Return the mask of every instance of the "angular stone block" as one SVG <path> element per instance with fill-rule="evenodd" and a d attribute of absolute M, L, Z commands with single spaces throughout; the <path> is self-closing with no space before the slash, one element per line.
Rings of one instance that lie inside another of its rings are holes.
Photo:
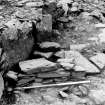
<path fill-rule="evenodd" d="M 76 51 L 65 51 L 65 58 L 73 58 L 74 60 L 75 65 L 77 65 L 83 67 L 85 70 L 85 72 L 90 73 L 98 73 L 101 71 L 94 65 L 86 58 L 78 52 Z"/>
<path fill-rule="evenodd" d="M 105 66 L 105 54 L 103 53 L 97 53 L 96 55 L 91 57 L 90 60 L 94 63 L 101 69 Z"/>

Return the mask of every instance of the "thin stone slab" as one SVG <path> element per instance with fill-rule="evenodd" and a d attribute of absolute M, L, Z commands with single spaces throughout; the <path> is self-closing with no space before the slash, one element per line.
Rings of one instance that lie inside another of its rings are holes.
<path fill-rule="evenodd" d="M 75 65 L 77 65 L 83 67 L 85 70 L 85 72 L 90 73 L 99 73 L 100 72 L 98 68 L 94 65 L 86 58 L 82 55 L 80 55 L 82 54 L 76 51 L 65 51 L 65 58 L 74 58 Z"/>
<path fill-rule="evenodd" d="M 69 77 L 70 76 L 70 72 L 67 72 L 66 74 L 66 72 L 62 74 L 60 73 L 52 72 L 48 72 L 50 73 L 40 73 L 38 74 L 38 78 L 54 78 L 65 77 Z"/>
<path fill-rule="evenodd" d="M 44 42 L 43 42 L 39 45 L 41 53 L 42 52 L 56 52 L 60 50 L 61 48 L 60 44 L 55 42 L 52 42 L 46 41 Z"/>
<path fill-rule="evenodd" d="M 19 65 L 21 69 L 23 72 L 32 73 L 42 72 L 56 70 L 57 68 L 57 64 L 49 61 L 43 58 L 39 58 L 41 59 L 36 59 L 30 60 L 19 62 Z"/>
<path fill-rule="evenodd" d="M 105 54 L 103 53 L 97 53 L 97 55 L 91 57 L 90 60 L 93 62 L 101 69 L 105 66 Z"/>
<path fill-rule="evenodd" d="M 53 55 L 53 52 L 46 52 L 48 53 L 44 52 L 36 51 L 35 50 L 34 55 L 38 55 L 42 57 L 49 58 Z"/>

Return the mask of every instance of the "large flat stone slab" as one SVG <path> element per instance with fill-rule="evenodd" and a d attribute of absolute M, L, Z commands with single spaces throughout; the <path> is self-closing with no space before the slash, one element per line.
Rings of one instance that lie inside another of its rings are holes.
<path fill-rule="evenodd" d="M 30 60 L 19 62 L 19 65 L 22 71 L 28 73 L 33 73 L 42 72 L 49 71 L 56 70 L 58 66 L 57 65 L 57 64 L 49 61 L 43 58 L 39 58 L 41 59 L 36 59 Z"/>
<path fill-rule="evenodd" d="M 71 58 L 69 59 L 73 58 L 74 60 L 75 65 L 80 66 L 84 68 L 85 72 L 90 73 L 99 73 L 100 72 L 98 68 L 94 65 L 86 58 L 82 55 L 80 55 L 82 54 L 76 51 L 65 51 L 65 58 Z"/>

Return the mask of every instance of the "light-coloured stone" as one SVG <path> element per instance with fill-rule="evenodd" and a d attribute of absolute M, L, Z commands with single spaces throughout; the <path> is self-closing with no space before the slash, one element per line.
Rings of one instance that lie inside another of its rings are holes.
<path fill-rule="evenodd" d="M 73 50 L 81 51 L 81 50 L 85 48 L 90 44 L 72 44 L 74 45 L 70 45 L 70 49 Z"/>
<path fill-rule="evenodd" d="M 77 7 L 79 5 L 78 2 L 73 2 L 72 5 L 73 7 Z"/>
<path fill-rule="evenodd" d="M 43 2 L 29 2 L 25 4 L 27 5 L 25 6 L 30 7 L 39 7 L 43 5 Z"/>
<path fill-rule="evenodd" d="M 100 43 L 105 43 L 105 28 L 103 29 L 101 29 L 101 33 L 98 35 Z"/>
<path fill-rule="evenodd" d="M 100 105 L 104 102 L 105 102 L 105 90 L 101 89 L 99 90 L 91 90 L 89 94 L 89 97 L 93 100 L 94 100 L 97 105 L 99 104 Z"/>
<path fill-rule="evenodd" d="M 8 77 L 13 79 L 16 80 L 17 80 L 17 73 L 12 71 L 9 71 L 7 74 Z"/>
<path fill-rule="evenodd" d="M 43 48 L 50 48 L 48 47 L 60 48 L 61 47 L 60 44 L 59 44 L 55 42 L 44 42 L 40 44 L 40 47 Z"/>
<path fill-rule="evenodd" d="M 91 62 L 78 52 L 76 51 L 65 51 L 65 58 L 74 58 L 75 65 L 77 65 L 83 67 L 85 70 L 85 72 L 92 73 L 99 73 L 100 72 L 98 68 L 91 63 Z"/>
<path fill-rule="evenodd" d="M 93 62 L 101 69 L 105 66 L 105 54 L 103 53 L 97 53 L 97 54 L 89 59 Z"/>
<path fill-rule="evenodd" d="M 4 87 L 4 81 L 2 76 L 0 72 L 0 99 L 3 93 Z"/>
<path fill-rule="evenodd" d="M 56 101 L 56 97 L 55 97 L 45 94 L 44 96 L 43 94 L 43 98 L 46 102 L 50 103 L 50 104 L 55 102 Z"/>
<path fill-rule="evenodd" d="M 53 52 L 42 52 L 36 51 L 35 50 L 34 55 L 39 55 L 46 58 L 50 58 L 53 54 Z"/>
<path fill-rule="evenodd" d="M 73 63 L 73 61 L 74 59 L 70 58 L 72 59 L 68 58 L 69 59 L 65 58 L 67 59 L 63 58 L 65 59 L 62 58 L 60 59 L 58 59 L 57 62 L 62 63 Z"/>
<path fill-rule="evenodd" d="M 73 12 L 77 11 L 79 9 L 76 7 L 72 7 L 71 10 Z"/>
<path fill-rule="evenodd" d="M 94 25 L 96 26 L 94 27 L 99 28 L 105 28 L 105 24 L 101 23 L 98 23 Z"/>
<path fill-rule="evenodd" d="M 64 50 L 63 50 L 56 52 L 54 55 L 60 58 L 64 58 L 65 57 L 65 53 Z"/>
<path fill-rule="evenodd" d="M 67 98 L 68 96 L 68 94 L 62 91 L 59 91 L 59 95 L 60 94 L 62 98 Z"/>
<path fill-rule="evenodd" d="M 76 65 L 74 68 L 75 71 L 86 71 L 84 70 L 86 69 L 81 66 Z"/>
<path fill-rule="evenodd" d="M 89 89 L 85 86 L 80 85 L 79 87 L 78 85 L 78 87 L 81 92 L 83 97 L 88 95 L 89 93 Z"/>
<path fill-rule="evenodd" d="M 63 62 L 65 63 L 61 62 L 60 65 L 64 67 L 65 69 L 69 70 L 73 68 L 74 66 L 74 64 L 69 63 L 67 63 Z"/>
<path fill-rule="evenodd" d="M 51 62 L 43 58 L 39 58 L 41 59 L 35 59 L 24 61 L 19 62 L 19 65 L 22 71 L 25 72 L 30 72 L 28 71 L 32 72 L 31 71 L 35 72 L 39 72 L 45 70 L 43 69 L 49 68 L 48 71 L 50 70 L 50 67 L 55 67 L 56 65 L 56 63 Z"/>
<path fill-rule="evenodd" d="M 91 37 L 87 39 L 89 40 L 87 41 L 91 41 L 97 43 L 95 44 L 99 44 L 99 38 L 97 37 Z"/>

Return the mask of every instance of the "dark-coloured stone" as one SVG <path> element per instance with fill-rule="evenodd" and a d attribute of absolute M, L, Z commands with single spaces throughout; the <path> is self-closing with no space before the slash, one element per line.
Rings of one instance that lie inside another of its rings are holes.
<path fill-rule="evenodd" d="M 37 76 L 40 78 L 52 78 L 65 77 L 69 77 L 70 75 L 70 73 L 66 73 L 66 72 L 62 74 L 54 72 L 48 72 L 50 73 L 45 72 L 47 73 L 39 73 Z"/>
<path fill-rule="evenodd" d="M 25 59 L 28 58 L 30 53 L 31 53 L 33 45 L 34 45 L 34 39 L 32 35 L 32 24 L 27 22 L 25 22 L 21 23 L 20 21 L 16 19 L 13 19 L 4 24 L 6 25 L 6 26 L 3 31 L 1 35 L 2 40 L 1 44 L 2 42 L 2 45 L 4 53 L 3 55 L 5 55 L 3 59 L 2 57 L 3 60 L 4 58 L 3 63 L 1 67 L 4 69 L 4 68 L 7 69 L 8 67 L 12 67 L 12 66 L 20 61 Z"/>
<path fill-rule="evenodd" d="M 86 72 L 82 71 L 73 71 L 72 70 L 71 75 L 70 77 L 74 79 L 85 79 L 86 77 L 85 78 Z"/>
<path fill-rule="evenodd" d="M 25 78 L 18 81 L 17 86 L 21 86 L 26 85 L 30 83 L 35 81 L 35 77 L 33 77 L 29 78 L 31 77 L 27 78 L 25 80 Z"/>

